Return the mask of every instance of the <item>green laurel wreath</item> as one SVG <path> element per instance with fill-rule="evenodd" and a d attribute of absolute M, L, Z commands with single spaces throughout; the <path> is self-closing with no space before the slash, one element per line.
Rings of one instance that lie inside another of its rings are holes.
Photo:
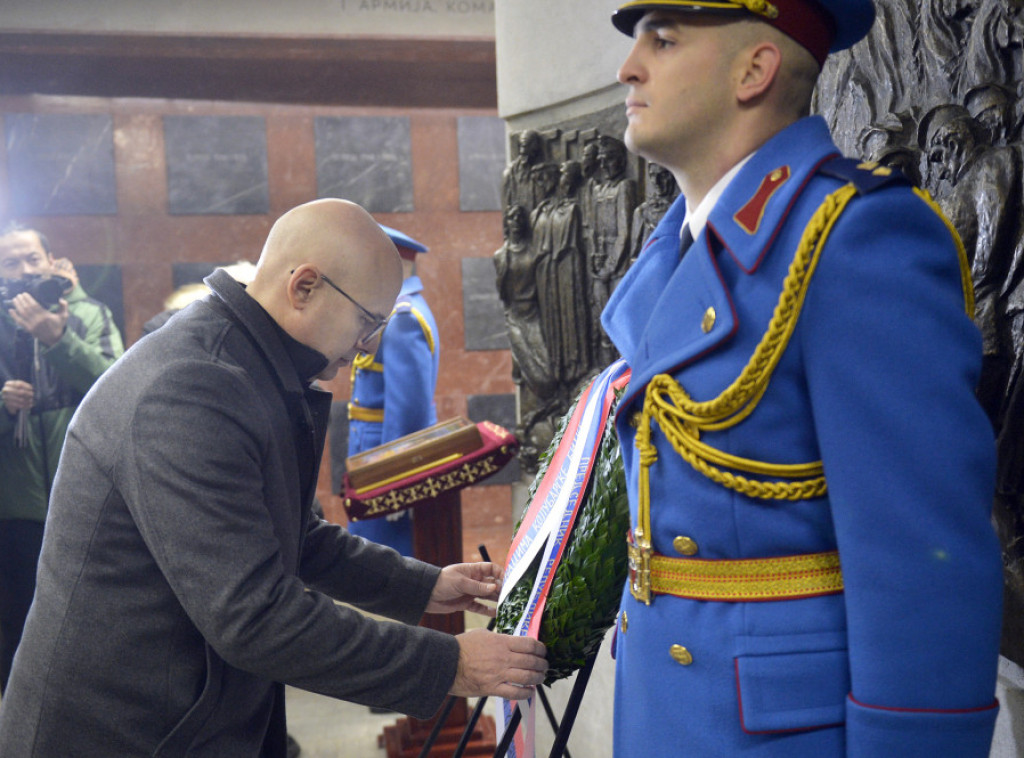
<path fill-rule="evenodd" d="M 624 470 L 614 425 L 614 405 L 606 423 L 592 473 L 561 561 L 556 571 L 541 621 L 539 639 L 546 645 L 549 667 L 545 684 L 567 677 L 580 668 L 599 647 L 617 612 L 627 569 L 626 534 L 629 527 L 629 512 Z M 527 571 L 497 609 L 495 631 L 512 635 L 526 605 L 543 556 L 538 555 Z M 541 458 L 541 466 L 528 490 L 531 502 L 572 414 L 571 409 L 560 421 L 551 444 Z"/>

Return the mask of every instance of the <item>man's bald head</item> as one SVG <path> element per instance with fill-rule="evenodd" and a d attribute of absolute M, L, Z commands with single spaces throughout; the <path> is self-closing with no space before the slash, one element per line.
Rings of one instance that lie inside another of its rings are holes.
<path fill-rule="evenodd" d="M 341 199 L 322 199 L 299 206 L 282 215 L 271 229 L 257 265 L 255 276 L 247 291 L 285 331 L 300 342 L 321 352 L 328 358 L 329 367 L 320 378 L 329 378 L 360 351 L 376 349 L 376 339 L 371 346 L 363 341 L 377 319 L 387 318 L 398 295 L 402 279 L 401 262 L 396 248 L 374 219 L 358 205 Z M 333 288 L 323 277 L 336 284 L 354 303 Z"/>

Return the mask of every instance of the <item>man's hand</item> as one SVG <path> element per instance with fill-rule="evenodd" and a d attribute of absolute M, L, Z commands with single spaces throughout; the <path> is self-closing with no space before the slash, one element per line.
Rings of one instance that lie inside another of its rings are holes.
<path fill-rule="evenodd" d="M 8 311 L 15 323 L 45 345 L 50 346 L 54 345 L 62 337 L 68 318 L 68 305 L 65 299 L 59 299 L 59 307 L 55 313 L 43 308 L 30 294 L 22 292 L 12 299 L 12 308 Z"/>
<path fill-rule="evenodd" d="M 72 283 L 72 288 L 78 285 L 79 281 L 77 273 L 71 261 L 65 257 L 54 259 L 52 267 L 52 273 L 69 279 Z"/>
<path fill-rule="evenodd" d="M 495 615 L 495 609 L 480 603 L 478 599 L 497 601 L 501 585 L 502 570 L 497 564 L 486 562 L 453 564 L 443 568 L 426 607 L 426 613 L 448 613 L 467 610 L 491 617 Z"/>
<path fill-rule="evenodd" d="M 543 683 L 548 666 L 545 656 L 545 646 L 532 638 L 499 634 L 481 629 L 475 629 L 456 636 L 460 649 L 457 673 L 449 694 L 461 697 L 496 696 L 508 699 L 523 699 L 533 696 L 536 685 Z"/>
<path fill-rule="evenodd" d="M 27 382 L 16 380 L 6 381 L 0 391 L 0 398 L 6 411 L 12 415 L 21 410 L 31 408 L 34 402 L 34 391 L 32 385 Z"/>

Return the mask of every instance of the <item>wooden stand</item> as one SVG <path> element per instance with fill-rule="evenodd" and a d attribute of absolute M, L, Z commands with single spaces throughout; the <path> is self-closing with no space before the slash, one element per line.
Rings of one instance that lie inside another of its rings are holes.
<path fill-rule="evenodd" d="M 441 567 L 462 561 L 461 497 L 460 490 L 440 494 L 431 503 L 418 506 L 414 512 L 413 549 L 416 558 Z M 394 725 L 386 727 L 378 739 L 378 745 L 385 748 L 388 758 L 417 758 L 434 726 L 434 719 L 424 720 L 402 717 Z M 446 758 L 452 755 L 467 725 L 467 704 L 465 698 L 457 698 L 444 725 L 427 755 L 431 758 Z M 490 717 L 482 717 L 473 732 L 466 750 L 466 756 L 491 755 L 496 747 L 494 720 Z M 455 635 L 465 630 L 463 613 L 437 615 L 425 615 L 421 622 L 422 626 Z"/>

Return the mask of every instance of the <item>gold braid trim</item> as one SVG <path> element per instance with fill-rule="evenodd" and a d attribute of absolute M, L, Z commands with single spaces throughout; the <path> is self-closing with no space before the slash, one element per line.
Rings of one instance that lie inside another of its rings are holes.
<path fill-rule="evenodd" d="M 973 319 L 975 314 L 975 298 L 973 284 L 971 276 L 971 266 L 962 239 L 950 220 L 946 216 L 939 205 L 934 201 L 928 191 L 915 187 L 913 191 L 937 214 L 944 223 L 952 236 L 956 247 L 961 276 L 961 280 L 965 302 L 966 314 Z"/>
<path fill-rule="evenodd" d="M 433 333 L 424 315 L 414 307 L 410 307 L 411 312 L 418 322 L 426 339 L 430 353 L 433 355 L 435 351 L 435 341 Z"/>
<path fill-rule="evenodd" d="M 784 282 L 780 296 L 767 330 L 740 375 L 715 399 L 697 402 L 668 374 L 657 374 L 648 384 L 635 442 L 640 454 L 637 540 L 645 540 L 650 535 L 649 468 L 658 457 L 651 439 L 651 420 L 656 421 L 675 451 L 695 469 L 714 482 L 751 497 L 780 500 L 800 500 L 822 496 L 827 490 L 822 461 L 800 464 L 777 464 L 747 459 L 717 450 L 700 440 L 701 432 L 727 429 L 737 425 L 752 413 L 763 395 L 793 333 L 812 277 L 829 234 L 845 207 L 856 194 L 856 188 L 850 183 L 826 197 L 806 227 Z M 758 481 L 723 468 L 746 473 L 792 481 Z"/>
<path fill-rule="evenodd" d="M 735 0 L 739 3 L 747 8 L 751 12 L 765 17 L 769 19 L 774 19 L 778 17 L 779 13 L 778 8 L 774 5 L 766 0 Z"/>
<path fill-rule="evenodd" d="M 666 6 L 676 6 L 692 8 L 706 8 L 712 10 L 740 10 L 744 8 L 752 13 L 771 19 L 777 18 L 779 14 L 778 8 L 767 0 L 664 0 L 657 5 Z M 620 6 L 619 10 L 624 10 L 634 6 L 650 6 L 649 0 L 633 0 Z"/>

